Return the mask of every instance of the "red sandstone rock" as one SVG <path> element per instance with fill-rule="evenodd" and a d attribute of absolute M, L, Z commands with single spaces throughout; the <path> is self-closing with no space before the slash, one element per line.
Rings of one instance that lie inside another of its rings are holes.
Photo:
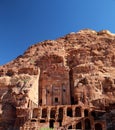
<path fill-rule="evenodd" d="M 79 104 L 96 107 L 105 110 L 105 108 L 109 108 L 110 104 L 115 104 L 115 35 L 106 30 L 98 32 L 92 30 L 86 29 L 87 30 L 82 30 L 77 33 L 71 33 L 63 37 L 59 38 L 55 40 L 49 40 L 33 45 L 27 49 L 23 55 L 19 56 L 13 61 L 3 66 L 0 66 L 0 93 L 2 105 L 2 119 L 7 122 L 12 121 L 13 126 L 16 119 L 16 107 L 25 108 L 25 109 L 29 108 L 33 108 L 38 105 L 60 105 Z M 13 114 L 13 109 L 15 111 Z"/>

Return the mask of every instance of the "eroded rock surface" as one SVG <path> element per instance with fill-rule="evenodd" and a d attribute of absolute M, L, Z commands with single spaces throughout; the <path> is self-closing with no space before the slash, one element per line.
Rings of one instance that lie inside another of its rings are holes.
<path fill-rule="evenodd" d="M 76 33 L 71 33 L 63 37 L 59 38 L 55 40 L 49 40 L 33 45 L 26 50 L 24 54 L 19 56 L 14 60 L 7 64 L 0 67 L 0 92 L 1 102 L 2 120 L 10 124 L 10 125 L 15 124 L 16 116 L 16 107 L 25 108 L 33 108 L 38 105 L 55 105 L 78 104 L 83 104 L 96 107 L 103 109 L 109 108 L 110 105 L 114 106 L 115 102 L 115 35 L 106 30 L 98 32 L 92 30 L 86 29 L 87 30 L 82 30 Z"/>

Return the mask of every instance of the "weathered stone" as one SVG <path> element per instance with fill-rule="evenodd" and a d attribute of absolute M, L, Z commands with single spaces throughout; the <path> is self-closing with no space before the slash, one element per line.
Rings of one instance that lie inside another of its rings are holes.
<path fill-rule="evenodd" d="M 27 49 L 23 55 L 19 56 L 14 60 L 3 66 L 0 66 L 0 91 L 1 107 L 2 115 L 0 124 L 1 128 L 6 129 L 10 128 L 13 129 L 31 129 L 31 130 L 44 127 L 55 127 L 55 129 L 68 129 L 72 128 L 79 129 L 92 129 L 98 130 L 100 129 L 105 130 L 107 125 L 108 129 L 115 126 L 111 126 L 109 125 L 115 122 L 114 116 L 115 104 L 115 35 L 106 30 L 98 32 L 88 29 L 79 31 L 78 33 L 71 33 L 63 37 L 59 38 L 55 40 L 50 40 L 44 41 L 38 44 L 33 45 Z M 99 118 L 103 118 L 104 120 L 98 120 Z M 110 123 L 108 120 L 112 117 Z"/>

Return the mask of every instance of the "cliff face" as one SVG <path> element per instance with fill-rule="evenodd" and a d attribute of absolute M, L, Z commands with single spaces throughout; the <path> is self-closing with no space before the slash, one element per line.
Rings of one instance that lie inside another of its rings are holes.
<path fill-rule="evenodd" d="M 110 33 L 109 31 L 103 31 L 97 32 L 92 30 L 86 29 L 88 30 L 82 30 L 76 33 L 71 33 L 63 37 L 59 38 L 55 40 L 49 40 L 33 45 L 26 50 L 24 54 L 19 56 L 14 60 L 7 64 L 0 67 L 0 92 L 2 111 L 3 111 L 2 116 L 4 120 L 8 122 L 12 120 L 12 124 L 15 119 L 16 113 L 13 112 L 16 107 L 21 107 L 26 108 L 36 106 L 38 105 L 38 103 L 43 105 L 46 104 L 45 98 L 42 102 L 43 92 L 41 89 L 44 86 L 48 86 L 52 84 L 59 86 L 60 84 L 64 84 L 68 89 L 67 95 L 70 96 L 67 103 L 65 100 L 64 104 L 71 104 L 78 103 L 90 105 L 102 108 L 103 107 L 108 106 L 115 103 L 115 35 Z"/>

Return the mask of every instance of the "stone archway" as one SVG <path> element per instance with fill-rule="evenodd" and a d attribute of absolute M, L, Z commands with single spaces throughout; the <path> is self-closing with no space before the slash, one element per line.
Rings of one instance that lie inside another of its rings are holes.
<path fill-rule="evenodd" d="M 50 112 L 50 118 L 55 119 L 56 113 L 56 109 L 52 108 Z"/>
<path fill-rule="evenodd" d="M 36 108 L 34 109 L 33 110 L 33 118 L 38 118 L 38 109 Z"/>
<path fill-rule="evenodd" d="M 88 117 L 89 112 L 88 111 L 86 108 L 84 111 L 84 116 L 87 117 Z"/>
<path fill-rule="evenodd" d="M 43 108 L 42 111 L 42 118 L 47 118 L 47 108 Z"/>
<path fill-rule="evenodd" d="M 93 112 L 92 110 L 91 115 L 94 119 L 95 121 L 97 118 L 97 114 L 94 110 Z"/>
<path fill-rule="evenodd" d="M 95 126 L 95 130 L 102 130 L 102 125 L 100 123 L 96 123 Z"/>
<path fill-rule="evenodd" d="M 67 116 L 72 117 L 73 115 L 72 109 L 73 108 L 69 107 L 67 109 Z"/>
<path fill-rule="evenodd" d="M 85 130 L 91 130 L 91 124 L 89 119 L 87 119 L 89 118 L 85 119 Z"/>
<path fill-rule="evenodd" d="M 76 107 L 75 110 L 75 116 L 77 117 L 81 117 L 81 108 L 80 107 Z"/>
<path fill-rule="evenodd" d="M 82 125 L 80 121 L 79 123 L 76 124 L 76 129 L 82 129 Z"/>
<path fill-rule="evenodd" d="M 50 119 L 49 123 L 49 127 L 52 128 L 54 128 L 54 124 L 55 120 L 51 119 Z"/>
<path fill-rule="evenodd" d="M 58 119 L 63 120 L 63 108 L 59 108 L 59 110 Z"/>
<path fill-rule="evenodd" d="M 59 108 L 58 119 L 59 125 L 62 126 L 63 116 L 63 108 L 61 108 L 63 107 Z"/>

